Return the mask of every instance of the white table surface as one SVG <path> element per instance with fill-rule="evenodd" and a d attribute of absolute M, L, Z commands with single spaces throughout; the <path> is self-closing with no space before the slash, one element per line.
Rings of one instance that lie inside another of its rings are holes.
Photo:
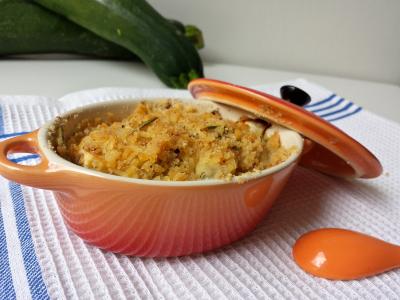
<path fill-rule="evenodd" d="M 130 87 L 159 88 L 164 86 L 153 74 L 140 63 L 115 61 L 106 61 L 70 58 L 66 59 L 53 58 L 36 60 L 16 59 L 0 60 L 0 95 L 40 95 L 54 97 L 59 97 L 67 93 L 85 89 L 104 87 Z M 248 67 L 218 64 L 205 64 L 205 75 L 210 78 L 219 79 L 243 85 L 255 85 L 275 82 L 298 78 L 304 78 L 319 84 L 354 102 L 368 110 L 387 118 L 400 123 L 400 86 L 395 85 L 310 74 L 262 69 Z"/>

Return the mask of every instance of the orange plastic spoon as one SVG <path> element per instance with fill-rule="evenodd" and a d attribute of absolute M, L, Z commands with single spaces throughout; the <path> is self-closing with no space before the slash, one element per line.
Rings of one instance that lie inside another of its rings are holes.
<path fill-rule="evenodd" d="M 319 277 L 336 280 L 348 280 L 357 279 L 378 274 L 400 266 L 400 246 L 388 243 L 378 239 L 358 232 L 342 229 L 327 228 L 309 232 L 300 237 L 296 242 L 293 248 L 293 256 L 297 264 L 305 271 Z"/>

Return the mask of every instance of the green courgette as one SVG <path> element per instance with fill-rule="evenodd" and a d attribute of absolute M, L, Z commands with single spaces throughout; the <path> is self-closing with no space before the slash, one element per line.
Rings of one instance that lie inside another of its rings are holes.
<path fill-rule="evenodd" d="M 182 35 L 177 33 L 173 25 L 171 24 L 144 0 L 64 0 L 36 0 L 34 1 L 61 15 L 102 37 L 132 51 L 144 61 L 166 85 L 176 88 L 185 88 L 191 79 L 203 76 L 203 69 L 200 57 L 194 46 Z"/>
<path fill-rule="evenodd" d="M 94 56 L 103 58 L 122 59 L 133 59 L 137 58 L 133 53 L 122 47 L 101 38 L 91 32 L 59 15 L 52 12 L 45 8 L 36 4 L 29 0 L 0 0 L 0 56 L 22 54 L 59 53 L 70 53 Z M 190 25 L 185 26 L 178 21 L 173 20 L 169 20 L 175 27 L 177 31 L 184 35 L 194 43 L 196 47 L 202 47 L 202 38 L 201 31 L 193 34 Z"/>
<path fill-rule="evenodd" d="M 106 58 L 131 59 L 135 57 L 131 52 L 120 46 L 103 39 L 89 31 L 48 10 L 29 1 L 21 0 L 0 0 L 0 55 L 30 54 L 45 53 L 72 53 L 86 55 L 91 55 Z"/>

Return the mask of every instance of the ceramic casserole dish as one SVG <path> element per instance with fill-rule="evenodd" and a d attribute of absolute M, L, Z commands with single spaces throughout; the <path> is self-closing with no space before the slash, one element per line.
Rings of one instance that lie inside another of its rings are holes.
<path fill-rule="evenodd" d="M 379 163 L 370 152 L 350 138 L 342 144 L 340 134 L 334 145 L 341 149 L 326 150 L 324 144 L 307 138 L 308 132 L 294 125 L 292 129 L 284 122 L 293 117 L 278 113 L 280 120 L 271 119 L 276 125 L 271 126 L 267 131 L 278 131 L 283 146 L 296 148 L 288 159 L 277 165 L 256 173 L 248 173 L 229 180 L 167 181 L 136 179 L 107 174 L 82 167 L 59 156 L 53 149 L 58 128 L 62 127 L 62 134 L 66 137 L 73 133 L 75 127 L 81 120 L 89 118 L 106 118 L 109 112 L 122 119 L 143 99 L 104 102 L 82 107 L 66 113 L 33 132 L 0 142 L 0 174 L 9 179 L 25 185 L 53 191 L 65 222 L 71 230 L 84 240 L 100 248 L 121 254 L 151 257 L 179 256 L 202 252 L 217 248 L 239 239 L 247 234 L 263 219 L 285 185 L 298 162 L 323 172 L 344 177 L 377 177 L 382 170 Z M 267 105 L 277 104 L 286 109 L 297 111 L 294 106 L 272 96 L 221 82 L 202 79 L 191 83 L 190 88 L 194 97 L 204 101 L 183 98 L 179 100 L 197 105 L 205 110 L 219 108 L 223 117 L 229 118 L 233 115 L 250 114 L 267 119 L 277 114 L 275 110 L 253 109 L 255 98 Z M 15 164 L 7 158 L 7 154 L 24 152 L 40 154 L 40 163 L 33 166 Z M 235 106 L 241 110 L 221 106 L 208 100 Z M 354 160 L 353 156 L 363 155 L 363 159 Z M 324 121 L 313 115 L 316 123 Z M 345 134 L 335 128 L 333 133 Z M 337 161 L 345 162 L 343 169 Z M 306 119 L 309 115 L 300 108 Z M 322 127 L 311 122 L 309 126 Z M 155 101 L 160 99 L 144 99 L 148 101 Z M 247 103 L 244 108 L 240 101 Z"/>

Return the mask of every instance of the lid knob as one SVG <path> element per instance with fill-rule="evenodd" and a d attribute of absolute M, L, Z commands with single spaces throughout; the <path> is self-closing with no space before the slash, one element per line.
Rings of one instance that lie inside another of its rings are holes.
<path fill-rule="evenodd" d="M 311 98 L 310 95 L 301 89 L 295 86 L 291 85 L 285 85 L 280 88 L 280 94 L 282 99 L 290 102 L 299 106 L 304 106 L 311 102 Z"/>

